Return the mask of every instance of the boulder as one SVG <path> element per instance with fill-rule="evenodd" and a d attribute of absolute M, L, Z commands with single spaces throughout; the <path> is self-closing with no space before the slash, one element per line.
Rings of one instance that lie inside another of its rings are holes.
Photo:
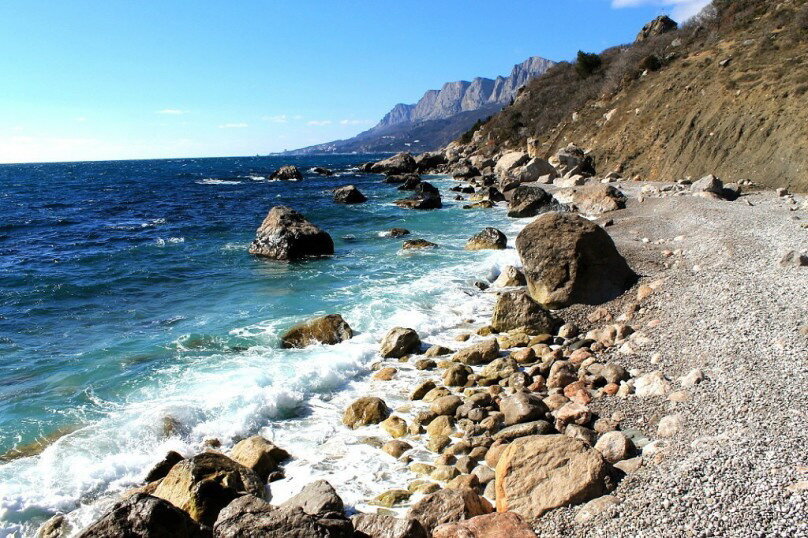
<path fill-rule="evenodd" d="M 145 478 L 145 483 L 150 483 L 165 477 L 174 465 L 184 459 L 180 454 L 174 451 L 169 451 L 166 456 L 151 469 L 147 474 Z"/>
<path fill-rule="evenodd" d="M 500 293 L 495 304 L 491 322 L 492 327 L 499 332 L 503 332 L 521 328 L 533 329 L 539 333 L 553 334 L 561 322 L 543 306 L 534 300 L 524 290 Z"/>
<path fill-rule="evenodd" d="M 587 177 L 595 174 L 594 162 L 591 156 L 586 153 L 583 149 L 574 144 L 570 144 L 564 148 L 559 150 L 551 161 L 557 163 L 557 169 L 568 178 L 574 175 L 579 175 Z"/>
<path fill-rule="evenodd" d="M 416 519 L 410 518 L 398 518 L 393 516 L 377 514 L 358 514 L 351 518 L 357 538 L 430 538 L 423 526 Z"/>
<path fill-rule="evenodd" d="M 448 162 L 444 153 L 435 151 L 437 152 L 427 152 L 419 155 L 414 158 L 418 171 L 423 172 L 432 171 Z"/>
<path fill-rule="evenodd" d="M 302 173 L 300 171 L 296 166 L 288 165 L 282 167 L 271 174 L 270 177 L 271 180 L 276 180 L 295 181 L 303 179 Z"/>
<path fill-rule="evenodd" d="M 608 464 L 597 451 L 588 447 L 584 442 L 564 435 L 540 435 L 517 439 L 505 448 L 496 466 L 496 504 L 498 512 L 512 511 L 528 519 L 536 519 L 552 509 L 584 502 L 607 493 L 610 485 Z"/>
<path fill-rule="evenodd" d="M 487 500 L 481 497 L 471 489 L 445 489 L 426 496 L 409 509 L 408 517 L 418 520 L 428 533 L 432 533 L 440 524 L 451 523 L 466 520 L 476 516 L 483 515 L 493 512 L 493 508 Z"/>
<path fill-rule="evenodd" d="M 534 217 L 547 212 L 562 211 L 566 209 L 551 195 L 544 190 L 538 187 L 519 186 L 511 191 L 510 198 L 510 208 L 508 214 L 509 217 L 516 218 Z"/>
<path fill-rule="evenodd" d="M 486 250 L 484 249 L 500 250 L 505 249 L 507 244 L 507 238 L 504 233 L 497 229 L 492 227 L 488 227 L 471 237 L 467 242 L 465 248 L 467 250 Z"/>
<path fill-rule="evenodd" d="M 636 280 L 636 276 L 618 251 L 610 236 L 602 228 L 578 215 L 570 213 L 550 213 L 541 216 L 526 226 L 516 239 L 516 248 L 522 260 L 530 296 L 539 303 L 549 308 L 560 308 L 575 304 L 599 304 L 615 298 L 631 287 Z"/>
<path fill-rule="evenodd" d="M 248 495 L 235 500 L 222 510 L 214 527 L 214 537 L 221 538 L 283 537 L 298 538 L 308 537 L 317 538 L 349 538 L 353 536 L 353 526 L 341 513 L 329 513 L 318 515 L 309 514 L 299 507 L 275 508 L 265 501 Z"/>
<path fill-rule="evenodd" d="M 411 233 L 409 230 L 402 228 L 393 228 L 384 233 L 388 237 L 400 237 L 408 235 Z"/>
<path fill-rule="evenodd" d="M 403 190 L 401 191 L 407 190 L 412 191 L 416 190 L 422 181 L 420 177 L 421 176 L 413 175 L 407 177 L 406 181 L 398 187 L 398 190 Z"/>
<path fill-rule="evenodd" d="M 404 174 L 397 174 L 387 175 L 384 180 L 384 183 L 391 184 L 402 184 L 413 183 L 417 184 L 421 182 L 421 177 L 416 173 L 408 173 Z"/>
<path fill-rule="evenodd" d="M 571 202 L 579 212 L 590 215 L 596 215 L 625 208 L 626 204 L 626 197 L 621 191 L 610 185 L 598 183 L 572 189 L 571 194 Z"/>
<path fill-rule="evenodd" d="M 483 341 L 463 349 L 455 353 L 452 358 L 452 361 L 471 366 L 486 364 L 497 358 L 499 353 L 499 345 L 496 339 L 491 338 Z"/>
<path fill-rule="evenodd" d="M 61 514 L 56 514 L 44 522 L 37 530 L 35 538 L 60 538 L 67 535 L 69 531 L 67 527 L 67 522 L 65 516 Z"/>
<path fill-rule="evenodd" d="M 282 348 L 304 348 L 312 344 L 319 343 L 329 345 L 334 345 L 352 338 L 353 332 L 351 328 L 339 314 L 333 314 L 320 317 L 295 325 L 281 337 Z"/>
<path fill-rule="evenodd" d="M 415 387 L 410 394 L 410 400 L 420 400 L 430 391 L 436 387 L 435 381 L 430 380 L 425 380 Z"/>
<path fill-rule="evenodd" d="M 382 446 L 382 450 L 389 455 L 395 458 L 399 458 L 403 454 L 409 450 L 412 449 L 412 445 L 404 441 L 398 439 L 394 439 L 389 441 Z"/>
<path fill-rule="evenodd" d="M 250 254 L 258 256 L 287 261 L 312 256 L 332 255 L 334 251 L 333 241 L 329 234 L 307 220 L 303 215 L 292 209 L 284 206 L 277 206 L 272 208 L 257 231 L 256 238 L 252 243 L 249 249 Z"/>
<path fill-rule="evenodd" d="M 330 483 L 324 480 L 318 480 L 308 484 L 296 495 L 284 502 L 280 507 L 284 509 L 301 508 L 306 514 L 313 515 L 318 515 L 333 512 L 342 513 L 344 509 L 344 503 Z"/>
<path fill-rule="evenodd" d="M 723 198 L 724 188 L 723 182 L 714 175 L 710 174 L 699 179 L 691 184 L 691 190 L 694 194 L 701 193 L 708 193 Z"/>
<path fill-rule="evenodd" d="M 377 162 L 370 166 L 369 170 L 373 173 L 400 174 L 411 173 L 418 171 L 418 166 L 414 158 L 408 153 L 400 153 L 392 157 Z"/>
<path fill-rule="evenodd" d="M 322 167 L 313 167 L 310 172 L 323 176 L 331 176 L 333 175 L 333 171 L 329 169 Z"/>
<path fill-rule="evenodd" d="M 367 425 L 380 423 L 389 416 L 390 412 L 384 401 L 377 397 L 363 397 L 353 402 L 345 411 L 343 417 L 343 424 L 352 429 Z"/>
<path fill-rule="evenodd" d="M 654 37 L 670 32 L 678 28 L 677 22 L 665 15 L 661 15 L 645 25 L 636 37 L 636 42 L 642 42 Z"/>
<path fill-rule="evenodd" d="M 435 193 L 429 192 L 421 193 L 417 192 L 412 196 L 407 198 L 396 200 L 394 203 L 401 208 L 419 210 L 423 210 L 438 209 L 442 207 L 442 203 L 440 195 Z"/>
<path fill-rule="evenodd" d="M 511 266 L 506 266 L 494 282 L 494 286 L 501 287 L 517 287 L 526 285 L 525 275 L 518 268 Z"/>
<path fill-rule="evenodd" d="M 613 463 L 630 458 L 635 450 L 633 442 L 621 432 L 617 431 L 612 431 L 602 434 L 593 447 L 609 462 Z"/>
<path fill-rule="evenodd" d="M 503 512 L 477 516 L 467 520 L 456 523 L 449 523 L 438 526 L 432 534 L 432 538 L 536 538 L 536 534 L 532 529 L 530 524 L 517 514 L 512 512 Z"/>
<path fill-rule="evenodd" d="M 500 403 L 500 410 L 504 415 L 504 422 L 505 426 L 509 426 L 543 419 L 549 410 L 542 400 L 537 396 L 523 392 L 518 392 L 511 396 L 502 399 Z"/>
<path fill-rule="evenodd" d="M 546 160 L 539 158 L 533 158 L 520 168 L 516 170 L 513 174 L 516 179 L 522 183 L 529 182 L 535 182 L 544 176 L 548 176 L 553 179 L 557 178 L 559 175 L 558 171 Z"/>
<path fill-rule="evenodd" d="M 504 154 L 498 159 L 493 172 L 501 179 L 506 178 L 511 176 L 511 172 L 527 163 L 530 159 L 527 153 L 516 151 L 511 151 Z"/>
<path fill-rule="evenodd" d="M 445 385 L 449 387 L 462 386 L 466 384 L 468 377 L 472 374 L 472 370 L 467 366 L 463 364 L 459 364 L 455 363 L 448 367 L 445 371 L 442 378 Z"/>
<path fill-rule="evenodd" d="M 414 250 L 430 248 L 436 248 L 438 245 L 434 243 L 427 241 L 423 239 L 414 239 L 412 240 L 408 240 L 403 243 L 402 249 L 407 250 Z"/>
<path fill-rule="evenodd" d="M 389 434 L 392 438 L 397 438 L 405 436 L 407 432 L 407 424 L 405 420 L 397 416 L 391 416 L 380 423 L 381 428 Z"/>
<path fill-rule="evenodd" d="M 406 355 L 420 351 L 421 341 L 416 331 L 408 328 L 397 327 L 390 330 L 382 340 L 380 349 L 380 353 L 383 358 L 400 358 Z"/>
<path fill-rule="evenodd" d="M 278 470 L 280 463 L 290 457 L 289 453 L 263 437 L 259 435 L 255 435 L 240 441 L 232 449 L 230 456 L 233 460 L 251 469 L 264 481 L 266 481 L 270 473 Z"/>
<path fill-rule="evenodd" d="M 115 538 L 119 537 L 134 538 L 170 537 L 183 538 L 202 538 L 210 535 L 209 529 L 204 529 L 185 512 L 165 500 L 147 494 L 137 493 L 116 504 L 95 522 L 78 534 L 79 538 Z"/>
<path fill-rule="evenodd" d="M 496 187 L 491 186 L 480 189 L 477 193 L 470 197 L 471 200 L 496 202 L 505 201 L 504 196 Z"/>
<path fill-rule="evenodd" d="M 349 204 L 354 204 L 366 202 L 367 198 L 355 185 L 348 185 L 335 189 L 333 192 L 333 198 L 336 203 Z"/>
<path fill-rule="evenodd" d="M 246 494 L 263 497 L 265 493 L 264 482 L 254 471 L 220 453 L 206 452 L 177 463 L 160 483 L 154 492 L 154 496 L 165 500 L 189 514 L 196 522 L 211 526 L 215 521 L 219 511 L 237 497 Z"/>

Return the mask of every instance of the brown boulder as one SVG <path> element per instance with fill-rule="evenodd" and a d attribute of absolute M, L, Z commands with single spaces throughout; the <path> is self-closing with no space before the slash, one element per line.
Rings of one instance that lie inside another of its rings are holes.
<path fill-rule="evenodd" d="M 270 179 L 274 180 L 295 181 L 303 179 L 302 173 L 300 171 L 296 166 L 291 165 L 287 165 L 282 167 L 274 172 L 270 175 Z"/>
<path fill-rule="evenodd" d="M 417 353 L 420 349 L 421 341 L 416 331 L 408 328 L 397 327 L 390 330 L 383 339 L 381 343 L 380 353 L 383 358 L 399 358 L 412 353 Z"/>
<path fill-rule="evenodd" d="M 230 456 L 233 460 L 253 470 L 262 480 L 266 481 L 270 473 L 277 470 L 280 463 L 290 457 L 288 452 L 259 435 L 254 435 L 237 443 L 232 450 Z"/>
<path fill-rule="evenodd" d="M 371 424 L 377 424 L 381 422 L 389 416 L 390 412 L 384 401 L 376 397 L 363 397 L 353 402 L 345 411 L 343 417 L 343 424 L 352 429 Z"/>
<path fill-rule="evenodd" d="M 534 300 L 524 291 L 500 293 L 494 308 L 491 323 L 492 327 L 499 332 L 503 332 L 521 328 L 529 328 L 541 333 L 552 334 L 561 322 L 543 306 Z"/>
<path fill-rule="evenodd" d="M 626 196 L 620 191 L 612 186 L 603 184 L 593 184 L 574 188 L 571 194 L 571 200 L 573 205 L 582 213 L 590 215 L 595 215 L 626 208 Z"/>
<path fill-rule="evenodd" d="M 276 508 L 264 501 L 248 494 L 235 500 L 221 511 L 214 528 L 214 537 L 219 538 L 235 538 L 282 537 L 298 538 L 309 537 L 349 538 L 354 536 L 351 522 L 340 513 L 309 514 L 299 507 L 286 507 Z"/>
<path fill-rule="evenodd" d="M 507 244 L 507 238 L 504 233 L 497 229 L 492 227 L 488 227 L 471 237 L 467 242 L 465 248 L 467 250 L 501 250 L 506 248 Z"/>
<path fill-rule="evenodd" d="M 496 503 L 498 512 L 513 511 L 528 519 L 535 519 L 552 509 L 584 502 L 608 492 L 610 482 L 608 478 L 609 466 L 599 453 L 581 441 L 564 435 L 543 435 L 520 438 L 514 441 L 504 450 L 496 466 Z"/>
<path fill-rule="evenodd" d="M 432 533 L 440 524 L 462 521 L 477 516 L 491 513 L 493 509 L 489 502 L 470 489 L 455 490 L 451 489 L 445 489 L 429 495 L 420 500 L 409 509 L 408 517 L 418 520 L 428 533 Z"/>
<path fill-rule="evenodd" d="M 353 332 L 351 328 L 339 314 L 333 314 L 320 317 L 295 325 L 281 337 L 282 348 L 303 348 L 316 343 L 320 343 L 328 345 L 333 345 L 352 338 Z"/>
<path fill-rule="evenodd" d="M 374 514 L 359 514 L 351 518 L 357 538 L 428 538 L 428 534 L 421 524 L 416 520 L 412 518 L 397 518 L 393 516 Z"/>
<path fill-rule="evenodd" d="M 499 345 L 496 339 L 491 338 L 460 350 L 453 355 L 452 361 L 472 366 L 486 364 L 497 358 L 499 353 Z"/>
<path fill-rule="evenodd" d="M 637 277 L 617 250 L 613 241 L 603 229 L 580 216 L 570 213 L 550 213 L 541 216 L 524 228 L 516 240 L 516 247 L 523 262 L 529 293 L 533 299 L 549 308 L 560 308 L 575 304 L 599 304 L 615 298 L 631 287 Z"/>
<path fill-rule="evenodd" d="M 285 261 L 294 260 L 310 256 L 319 256 L 330 255 L 334 254 L 334 244 L 330 235 L 307 220 L 303 215 L 292 209 L 284 206 L 277 206 L 272 208 L 258 229 L 256 236 L 249 249 L 250 254 L 262 257 Z"/>
<path fill-rule="evenodd" d="M 81 538 L 115 538 L 119 537 L 134 538 L 150 538 L 154 537 L 177 538 L 202 538 L 210 535 L 209 529 L 204 529 L 186 513 L 165 500 L 149 495 L 140 493 L 131 496 L 116 504 L 99 519 L 77 535 Z"/>
<path fill-rule="evenodd" d="M 512 512 L 503 512 L 477 516 L 458 523 L 450 523 L 441 525 L 435 529 L 432 535 L 433 538 L 536 538 L 536 534 L 525 520 L 517 514 Z"/>
<path fill-rule="evenodd" d="M 367 201 L 367 197 L 356 187 L 353 185 L 348 185 L 335 189 L 333 192 L 333 198 L 336 203 L 349 204 L 355 204 Z"/>

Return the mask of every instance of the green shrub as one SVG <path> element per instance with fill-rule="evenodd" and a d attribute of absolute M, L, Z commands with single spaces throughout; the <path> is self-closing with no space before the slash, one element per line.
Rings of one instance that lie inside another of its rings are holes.
<path fill-rule="evenodd" d="M 602 60 L 599 54 L 591 53 L 586 53 L 579 50 L 578 52 L 576 64 L 576 71 L 581 78 L 587 78 L 596 72 L 602 66 Z"/>

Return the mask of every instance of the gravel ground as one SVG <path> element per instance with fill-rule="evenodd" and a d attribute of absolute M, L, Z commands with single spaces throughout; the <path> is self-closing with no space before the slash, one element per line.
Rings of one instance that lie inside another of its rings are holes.
<path fill-rule="evenodd" d="M 591 406 L 604 417 L 616 412 L 623 414 L 622 429 L 635 428 L 656 442 L 656 454 L 646 448 L 641 469 L 624 477 L 614 494 L 621 503 L 580 524 L 574 520 L 581 507 L 556 510 L 535 523 L 539 536 L 808 536 L 808 335 L 800 332 L 808 323 L 808 267 L 782 267 L 779 262 L 788 250 L 808 250 L 808 215 L 801 195 L 795 203 L 772 192 L 756 192 L 731 203 L 686 195 L 638 200 L 639 185 L 628 183 L 620 186 L 631 195 L 627 209 L 605 215 L 616 223 L 608 229 L 623 254 L 642 276 L 639 285 L 657 282 L 659 286 L 629 323 L 639 332 L 623 352 L 614 352 L 615 360 L 627 368 L 648 372 L 659 370 L 670 379 L 672 392 L 686 392 L 686 401 L 675 402 L 666 397 L 600 398 Z M 659 440 L 657 429 L 660 418 L 677 413 L 683 420 L 682 430 L 670 439 Z M 699 384 L 685 389 L 678 379 L 694 369 L 700 369 L 706 378 Z M 606 306 L 617 316 L 636 295 L 636 291 Z M 584 319 L 585 309 L 562 312 L 564 319 Z M 663 250 L 682 251 L 665 258 Z"/>

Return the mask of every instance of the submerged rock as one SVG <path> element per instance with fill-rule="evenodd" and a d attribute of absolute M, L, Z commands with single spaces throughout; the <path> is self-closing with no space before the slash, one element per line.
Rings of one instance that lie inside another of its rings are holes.
<path fill-rule="evenodd" d="M 257 231 L 256 239 L 252 243 L 249 249 L 250 254 L 285 261 L 295 260 L 310 256 L 332 255 L 334 251 L 333 241 L 329 234 L 307 220 L 303 215 L 292 209 L 284 206 L 277 206 L 272 208 Z"/>
<path fill-rule="evenodd" d="M 270 175 L 270 179 L 275 180 L 299 180 L 303 179 L 302 173 L 300 171 L 296 166 L 288 165 L 289 166 L 284 166 L 274 172 Z"/>
<path fill-rule="evenodd" d="M 550 308 L 560 308 L 575 304 L 600 304 L 615 298 L 631 287 L 636 280 L 636 276 L 619 252 L 611 238 L 602 228 L 578 215 L 570 213 L 548 213 L 538 218 L 523 229 L 516 239 L 516 247 L 524 266 L 530 296 L 537 302 Z"/>
<path fill-rule="evenodd" d="M 333 314 L 320 317 L 295 325 L 281 337 L 282 348 L 303 348 L 316 343 L 334 345 L 352 338 L 353 332 L 351 328 L 339 314 Z"/>
<path fill-rule="evenodd" d="M 367 201 L 366 197 L 358 188 L 353 185 L 348 185 L 335 189 L 333 192 L 333 198 L 335 202 L 345 204 L 355 204 Z"/>
<path fill-rule="evenodd" d="M 147 494 L 137 493 L 116 504 L 98 520 L 77 535 L 81 538 L 109 538 L 116 537 L 139 538 L 165 537 L 188 538 L 202 538 L 211 536 L 209 529 L 204 529 L 185 512 L 165 500 Z"/>
<path fill-rule="evenodd" d="M 389 237 L 399 237 L 403 236 L 410 235 L 411 232 L 409 230 L 402 228 L 393 228 L 387 231 L 386 235 Z"/>

